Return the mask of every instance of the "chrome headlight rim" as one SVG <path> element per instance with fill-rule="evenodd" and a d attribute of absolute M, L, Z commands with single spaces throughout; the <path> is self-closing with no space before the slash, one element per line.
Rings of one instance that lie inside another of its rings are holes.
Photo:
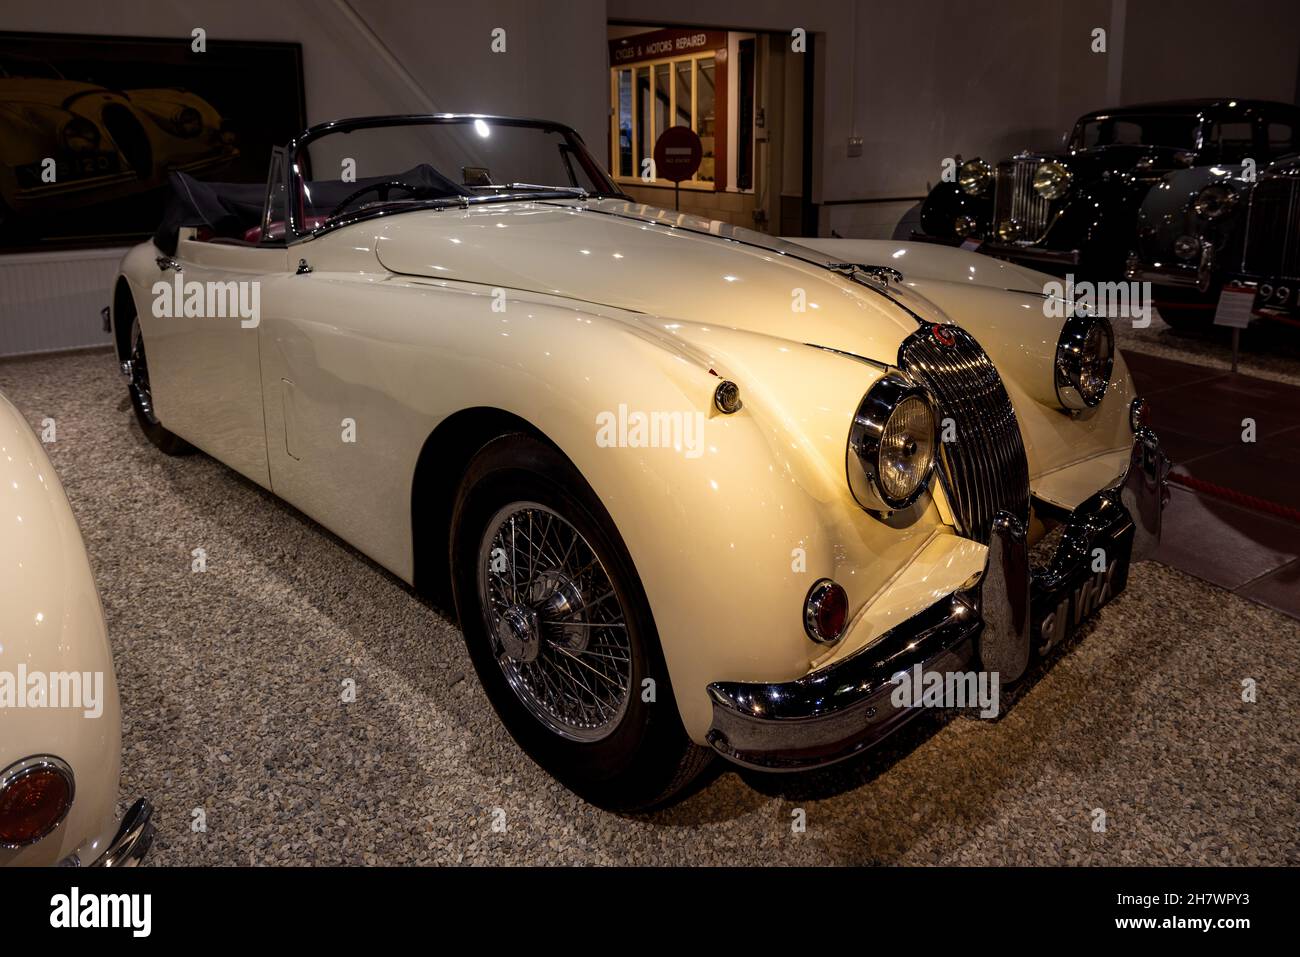
<path fill-rule="evenodd" d="M 934 405 L 927 391 L 900 372 L 892 371 L 876 382 L 867 392 L 855 413 L 846 449 L 846 469 L 850 489 L 855 499 L 863 508 L 876 513 L 889 513 L 910 507 L 926 492 L 933 476 L 938 453 L 937 422 Z M 881 478 L 883 440 L 891 418 L 909 399 L 923 402 L 930 418 L 929 438 L 929 457 L 914 487 L 902 496 L 890 494 Z"/>
<path fill-rule="evenodd" d="M 967 195 L 972 196 L 984 195 L 992 185 L 994 177 L 992 166 L 980 158 L 976 157 L 961 163 L 957 171 L 957 182 L 961 191 Z"/>
<path fill-rule="evenodd" d="M 1212 221 L 1219 219 L 1235 207 L 1238 199 L 1237 191 L 1224 183 L 1210 183 L 1200 189 L 1193 198 L 1192 207 L 1198 217 Z"/>
<path fill-rule="evenodd" d="M 1059 199 L 1068 192 L 1073 178 L 1071 171 L 1063 164 L 1054 160 L 1047 160 L 1039 164 L 1034 172 L 1032 184 L 1034 192 L 1043 198 L 1052 201 Z"/>
<path fill-rule="evenodd" d="M 1070 411 L 1081 411 L 1099 406 L 1109 388 L 1114 368 L 1115 342 L 1113 329 L 1107 317 L 1090 315 L 1074 315 L 1067 320 L 1058 341 L 1055 357 L 1054 381 L 1057 398 L 1062 407 Z M 1101 381 L 1100 389 L 1089 388 L 1084 381 L 1084 363 L 1089 357 L 1088 344 L 1094 330 L 1099 330 L 1099 342 L 1102 347 L 1097 358 L 1101 365 L 1101 371 L 1097 376 Z"/>

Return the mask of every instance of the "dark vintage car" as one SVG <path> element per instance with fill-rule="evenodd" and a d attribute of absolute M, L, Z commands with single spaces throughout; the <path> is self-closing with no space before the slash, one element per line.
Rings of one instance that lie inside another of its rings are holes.
<path fill-rule="evenodd" d="M 1059 150 L 1022 152 L 993 166 L 977 156 L 958 165 L 955 182 L 938 183 L 922 206 L 920 238 L 954 243 L 969 240 L 978 242 L 981 251 L 1053 271 L 1110 279 L 1122 278 L 1133 245 L 1138 211 L 1149 190 L 1173 172 L 1240 162 L 1249 155 L 1262 167 L 1287 149 L 1270 149 L 1268 129 L 1300 127 L 1300 108 L 1284 104 L 1242 99 L 1203 99 L 1130 106 L 1086 114 L 1079 119 Z"/>
<path fill-rule="evenodd" d="M 1163 319 L 1177 330 L 1210 325 L 1222 287 L 1228 282 L 1255 289 L 1254 314 L 1259 317 L 1300 325 L 1300 153 L 1292 153 L 1269 164 L 1241 162 L 1173 172 L 1147 194 L 1140 211 L 1135 247 L 1128 260 L 1128 279 L 1153 282 L 1155 301 Z M 1281 148 L 1296 149 L 1297 127 L 1275 121 L 1260 125 L 1256 155 Z"/>

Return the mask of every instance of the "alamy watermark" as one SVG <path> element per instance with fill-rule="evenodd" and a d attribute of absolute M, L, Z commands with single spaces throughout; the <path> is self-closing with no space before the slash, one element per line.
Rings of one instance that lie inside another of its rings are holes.
<path fill-rule="evenodd" d="M 925 671 L 919 663 L 909 671 L 900 671 L 889 679 L 895 686 L 890 699 L 895 708 L 979 708 L 980 718 L 996 718 L 999 712 L 999 673 L 986 671 L 956 672 Z"/>
<path fill-rule="evenodd" d="M 97 718 L 102 715 L 104 704 L 104 672 L 57 672 L 29 671 L 25 663 L 19 663 L 16 672 L 0 671 L 0 709 L 69 709 L 82 710 L 86 718 Z"/>
<path fill-rule="evenodd" d="M 152 314 L 157 318 L 239 318 L 241 328 L 256 328 L 260 322 L 260 281 L 186 281 L 178 271 L 171 282 L 159 280 L 150 288 L 153 295 Z"/>
<path fill-rule="evenodd" d="M 1050 318 L 1063 319 L 1079 315 L 1104 317 L 1109 319 L 1124 318 L 1131 319 L 1134 328 L 1146 328 L 1151 322 L 1152 299 L 1151 282 L 1076 282 L 1073 274 L 1068 273 L 1063 281 L 1053 280 L 1044 284 L 1044 315 Z"/>
<path fill-rule="evenodd" d="M 596 416 L 596 445 L 602 448 L 670 448 L 683 453 L 687 459 L 696 459 L 704 454 L 703 438 L 705 415 L 702 411 L 629 411 L 627 404 L 620 404 L 616 411 L 601 411 Z"/>

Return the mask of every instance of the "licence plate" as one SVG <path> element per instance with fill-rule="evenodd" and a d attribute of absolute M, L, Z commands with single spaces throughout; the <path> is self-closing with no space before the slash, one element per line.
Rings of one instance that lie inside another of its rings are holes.
<path fill-rule="evenodd" d="M 1105 604 L 1121 592 L 1126 585 L 1131 551 L 1132 533 L 1122 533 L 1095 540 L 1087 558 L 1073 574 L 1050 588 L 1043 587 L 1037 579 L 1031 597 L 1031 646 L 1040 655 L 1046 654 L 1063 643 Z"/>

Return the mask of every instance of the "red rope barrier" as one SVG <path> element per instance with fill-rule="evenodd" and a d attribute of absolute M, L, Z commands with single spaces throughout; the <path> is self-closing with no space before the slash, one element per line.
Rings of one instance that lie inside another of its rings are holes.
<path fill-rule="evenodd" d="M 1298 509 L 1222 486 L 1191 476 L 1173 472 L 1168 477 L 1170 482 L 1226 500 L 1250 509 L 1275 515 L 1293 522 L 1300 523 L 1300 509 Z"/>

